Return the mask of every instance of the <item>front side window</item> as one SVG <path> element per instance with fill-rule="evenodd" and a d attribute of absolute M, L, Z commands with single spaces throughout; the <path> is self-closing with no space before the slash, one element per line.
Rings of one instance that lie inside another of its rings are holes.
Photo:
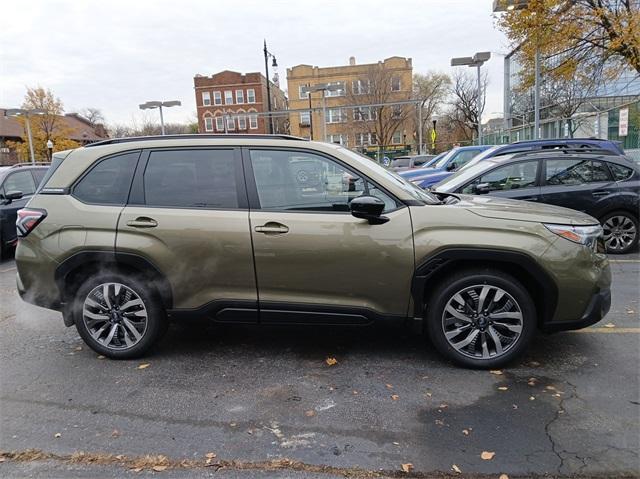
<path fill-rule="evenodd" d="M 127 200 L 132 179 L 139 155 L 139 151 L 116 155 L 101 161 L 84 176 L 73 189 L 73 196 L 86 203 L 96 204 L 113 205 L 124 205 Z"/>
<path fill-rule="evenodd" d="M 369 184 L 356 174 L 346 169 L 332 160 L 308 152 L 262 150 L 252 150 L 250 155 L 261 209 L 270 209 L 292 211 L 349 212 L 349 204 L 352 199 L 361 195 L 374 194 L 385 202 L 387 210 L 396 208 L 396 202 L 385 193 Z"/>
<path fill-rule="evenodd" d="M 482 175 L 466 186 L 462 189 L 462 193 L 471 194 L 475 193 L 475 187 L 480 184 L 487 184 L 489 191 L 499 191 L 510 190 L 535 186 L 537 176 L 538 160 L 533 160 L 505 165 L 494 169 Z"/>
<path fill-rule="evenodd" d="M 202 92 L 202 101 L 204 106 L 208 106 L 211 105 L 211 99 L 210 92 L 206 91 L 204 92 Z"/>
<path fill-rule="evenodd" d="M 205 117 L 204 119 L 205 127 L 205 131 L 209 132 L 213 131 L 213 118 L 209 117 Z"/>
<path fill-rule="evenodd" d="M 221 105 L 222 103 L 222 99 L 221 92 L 219 91 L 215 91 L 213 92 L 214 98 L 214 104 L 217 105 Z"/>
<path fill-rule="evenodd" d="M 24 196 L 31 195 L 35 192 L 35 183 L 30 171 L 26 170 L 13 173 L 8 176 L 3 185 L 4 194 L 14 191 L 18 191 L 22 192 Z"/>
<path fill-rule="evenodd" d="M 250 103 L 254 103 L 256 102 L 255 91 L 254 89 L 248 89 L 247 92 L 247 102 Z"/>
<path fill-rule="evenodd" d="M 225 96 L 225 104 L 230 105 L 228 104 L 233 104 L 233 92 L 231 91 L 226 91 L 224 92 Z"/>
<path fill-rule="evenodd" d="M 454 155 L 450 165 L 453 165 L 452 169 L 457 170 L 468 163 L 472 159 L 479 153 L 479 150 L 464 150 L 458 152 Z"/>
<path fill-rule="evenodd" d="M 148 206 L 194 208 L 219 208 L 230 209 L 239 207 L 236 187 L 235 164 L 233 150 L 201 150 L 185 149 L 168 151 L 155 151 L 151 153 L 144 174 L 144 182 L 145 202 Z"/>
<path fill-rule="evenodd" d="M 242 90 L 236 90 L 236 103 L 239 104 L 243 104 L 244 102 L 244 91 Z"/>
<path fill-rule="evenodd" d="M 596 182 L 610 181 L 609 175 L 606 166 L 602 162 L 575 158 L 570 158 L 566 159 L 554 159 L 546 161 L 546 185 L 578 185 Z"/>

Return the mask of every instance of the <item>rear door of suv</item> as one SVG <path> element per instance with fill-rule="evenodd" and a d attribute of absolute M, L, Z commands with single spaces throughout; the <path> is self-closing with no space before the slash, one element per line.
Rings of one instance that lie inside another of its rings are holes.
<path fill-rule="evenodd" d="M 336 159 L 313 151 L 281 148 L 248 148 L 242 150 L 251 210 L 250 216 L 256 268 L 261 322 L 290 323 L 361 324 L 382 317 L 406 317 L 413 271 L 413 242 L 409 209 L 359 173 Z M 350 215 L 349 200 L 364 194 L 376 196 L 385 202 L 385 215 L 390 219 L 387 223 L 374 225 Z"/>
<path fill-rule="evenodd" d="M 141 255 L 158 268 L 168 279 L 172 287 L 174 308 L 199 310 L 219 320 L 257 322 L 257 295 L 249 226 L 249 215 L 239 150 L 232 148 L 197 148 L 181 147 L 144 150 L 135 176 L 129 202 L 119 218 L 115 252 Z"/>

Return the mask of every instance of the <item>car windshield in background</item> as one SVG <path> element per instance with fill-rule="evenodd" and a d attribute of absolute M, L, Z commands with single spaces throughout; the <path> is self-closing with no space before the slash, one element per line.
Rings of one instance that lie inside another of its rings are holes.
<path fill-rule="evenodd" d="M 411 158 L 409 157 L 399 157 L 392 160 L 391 165 L 392 168 L 399 167 L 406 167 L 410 166 Z"/>
<path fill-rule="evenodd" d="M 490 160 L 487 160 L 482 162 L 465 168 L 460 170 L 453 175 L 434 185 L 430 190 L 434 191 L 451 192 L 472 179 L 479 174 L 495 166 L 498 162 Z"/>
<path fill-rule="evenodd" d="M 375 170 L 378 174 L 382 175 L 395 182 L 408 193 L 416 199 L 424 202 L 427 204 L 440 204 L 441 202 L 435 195 L 415 186 L 397 174 L 381 166 L 370 158 L 361 154 L 340 146 L 336 146 L 336 149 L 340 149 L 340 151 L 357 161 L 364 166 Z"/>

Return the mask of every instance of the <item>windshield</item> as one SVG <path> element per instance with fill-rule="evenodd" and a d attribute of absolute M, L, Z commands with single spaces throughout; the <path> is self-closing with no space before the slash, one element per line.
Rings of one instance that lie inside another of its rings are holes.
<path fill-rule="evenodd" d="M 466 183 L 488 169 L 496 165 L 496 161 L 486 160 L 474 165 L 468 166 L 460 170 L 453 175 L 443 180 L 435 185 L 431 188 L 433 191 L 452 192 L 456 190 L 460 186 Z"/>
<path fill-rule="evenodd" d="M 441 202 L 435 195 L 415 186 L 397 174 L 383 167 L 370 158 L 354 151 L 338 146 L 335 147 L 340 150 L 340 151 L 364 166 L 372 169 L 380 175 L 393 182 L 415 199 L 422 201 L 428 204 L 440 204 Z"/>
<path fill-rule="evenodd" d="M 474 165 L 486 158 L 493 156 L 496 151 L 502 147 L 500 146 L 495 146 L 481 152 L 472 158 L 473 159 L 461 168 L 466 169 L 473 165 Z"/>
<path fill-rule="evenodd" d="M 456 149 L 452 150 L 449 154 L 442 158 L 434 167 L 443 169 L 451 163 L 455 163 L 455 169 L 459 169 L 473 158 L 479 154 L 482 150 L 474 148 L 472 149 Z"/>
<path fill-rule="evenodd" d="M 446 155 L 449 151 L 446 151 L 439 154 L 422 165 L 421 168 L 430 168 L 434 167 L 436 163 Z"/>
<path fill-rule="evenodd" d="M 393 160 L 391 164 L 392 167 L 406 167 L 410 165 L 410 157 L 398 157 Z"/>

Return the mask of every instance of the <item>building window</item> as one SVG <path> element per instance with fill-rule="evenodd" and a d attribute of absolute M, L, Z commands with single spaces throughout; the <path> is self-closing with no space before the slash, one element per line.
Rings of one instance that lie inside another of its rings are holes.
<path fill-rule="evenodd" d="M 402 144 L 402 132 L 400 131 L 395 131 L 392 137 L 392 144 Z"/>
<path fill-rule="evenodd" d="M 232 116 L 227 116 L 227 130 L 235 130 L 235 118 Z"/>
<path fill-rule="evenodd" d="M 369 80 L 356 80 L 352 82 L 352 90 L 354 94 L 354 95 L 358 95 L 369 94 L 370 92 L 370 84 Z"/>
<path fill-rule="evenodd" d="M 235 95 L 236 93 L 236 103 L 239 104 L 243 104 L 244 102 L 244 91 L 242 90 L 236 90 Z"/>
<path fill-rule="evenodd" d="M 210 106 L 211 104 L 211 99 L 210 92 L 206 91 L 204 92 L 202 92 L 202 104 L 205 106 Z"/>
<path fill-rule="evenodd" d="M 345 117 L 341 108 L 332 108 L 327 110 L 327 114 L 326 123 L 340 123 L 344 121 Z"/>
<path fill-rule="evenodd" d="M 229 105 L 232 104 L 233 104 L 233 92 L 231 91 L 226 91 L 224 92 L 225 96 L 225 104 Z"/>
<path fill-rule="evenodd" d="M 356 146 L 362 146 L 375 145 L 378 143 L 377 142 L 375 134 L 367 133 L 360 133 L 355 135 L 356 141 Z"/>
<path fill-rule="evenodd" d="M 239 116 L 238 119 L 238 129 L 241 130 L 245 130 L 247 129 L 246 120 L 246 116 Z"/>
<path fill-rule="evenodd" d="M 258 127 L 258 120 L 257 115 L 253 114 L 255 115 L 249 115 L 249 128 L 252 129 L 257 129 Z"/>
<path fill-rule="evenodd" d="M 299 88 L 299 98 L 302 99 L 308 99 L 309 97 L 310 86 L 308 85 L 300 85 Z"/>
<path fill-rule="evenodd" d="M 300 115 L 300 125 L 303 126 L 309 126 L 310 124 L 310 112 L 306 111 L 307 112 L 301 112 Z"/>
<path fill-rule="evenodd" d="M 205 127 L 205 131 L 209 132 L 213 131 L 213 118 L 211 117 L 205 117 L 204 120 Z"/>
<path fill-rule="evenodd" d="M 222 103 L 221 91 L 215 91 L 213 92 L 214 98 L 214 104 L 217 105 L 221 105 Z"/>
<path fill-rule="evenodd" d="M 397 106 L 393 106 L 392 113 L 392 118 L 397 119 L 401 118 L 403 115 L 403 110 L 402 106 L 401 106 L 395 105 Z"/>
<path fill-rule="evenodd" d="M 377 135 L 376 133 L 370 133 L 369 136 L 369 140 L 370 140 L 369 144 L 372 145 L 376 145 L 378 144 Z"/>
<path fill-rule="evenodd" d="M 254 103 L 256 102 L 255 91 L 254 89 L 248 89 L 247 92 L 247 102 L 250 103 Z"/>
<path fill-rule="evenodd" d="M 329 135 L 329 142 L 332 143 L 341 145 L 346 146 L 347 143 L 345 135 L 340 134 L 336 134 L 334 135 Z"/>
<path fill-rule="evenodd" d="M 219 131 L 224 131 L 224 120 L 222 116 L 218 116 L 215 120 L 216 120 L 216 130 Z"/>
<path fill-rule="evenodd" d="M 392 79 L 391 90 L 394 91 L 400 91 L 401 89 L 401 81 L 400 77 L 394 76 Z"/>
<path fill-rule="evenodd" d="M 338 82 L 330 82 L 327 84 L 327 88 L 332 88 L 326 90 L 325 93 L 326 97 L 337 97 L 345 95 L 345 84 L 342 80 Z"/>
<path fill-rule="evenodd" d="M 355 108 L 353 112 L 354 114 L 354 120 L 359 121 L 368 121 L 376 118 L 376 111 L 371 109 L 371 107 L 361 107 L 359 108 Z"/>

